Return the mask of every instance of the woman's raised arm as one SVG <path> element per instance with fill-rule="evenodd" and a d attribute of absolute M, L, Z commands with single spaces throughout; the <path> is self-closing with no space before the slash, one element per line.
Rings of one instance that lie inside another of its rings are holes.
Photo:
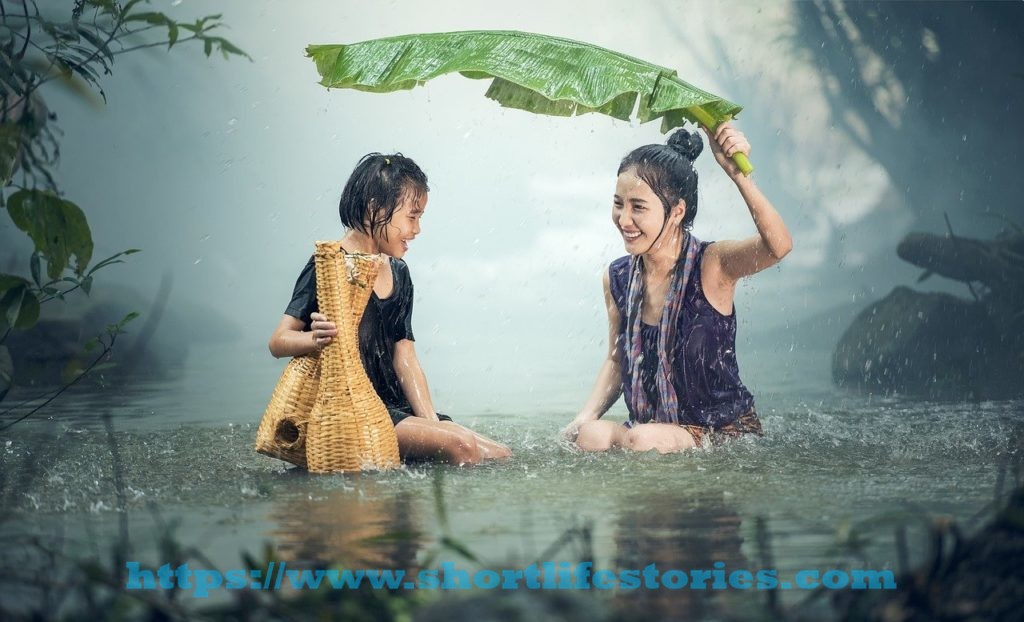
<path fill-rule="evenodd" d="M 741 240 L 725 240 L 717 242 L 708 248 L 708 258 L 717 264 L 721 275 L 733 283 L 744 277 L 749 276 L 776 264 L 793 248 L 792 238 L 781 216 L 752 180 L 744 175 L 730 158 L 736 152 L 750 153 L 750 145 L 743 134 L 727 122 L 721 124 L 714 135 L 705 127 L 709 143 L 716 160 L 734 182 L 745 201 L 758 232 L 755 236 Z"/>

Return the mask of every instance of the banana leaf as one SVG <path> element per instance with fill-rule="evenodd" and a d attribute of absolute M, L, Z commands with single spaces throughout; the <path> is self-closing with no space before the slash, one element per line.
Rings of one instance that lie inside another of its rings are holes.
<path fill-rule="evenodd" d="M 455 72 L 472 79 L 493 79 L 485 95 L 503 106 L 540 114 L 566 116 L 595 112 L 626 120 L 635 118 L 641 123 L 660 118 L 662 133 L 691 121 L 713 129 L 739 112 L 742 107 L 685 82 L 673 70 L 589 44 L 556 37 L 513 31 L 469 31 L 461 32 L 403 35 L 349 44 L 307 46 L 307 55 L 315 61 L 322 85 L 328 88 L 348 88 L 377 93 L 411 89 L 435 77 Z M 737 152 L 732 158 L 746 175 L 753 170 L 745 155 Z"/>

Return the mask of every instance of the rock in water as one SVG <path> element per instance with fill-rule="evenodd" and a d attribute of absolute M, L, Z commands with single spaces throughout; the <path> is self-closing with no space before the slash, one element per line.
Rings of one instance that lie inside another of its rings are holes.
<path fill-rule="evenodd" d="M 925 293 L 897 286 L 885 299 L 874 303 L 858 315 L 837 344 L 833 357 L 832 373 L 835 384 L 873 393 L 901 394 L 940 399 L 994 399 L 1024 396 L 1024 308 L 1024 233 L 1017 232 L 988 241 L 963 238 L 952 234 L 945 236 L 922 233 L 907 234 L 896 251 L 902 259 L 927 270 L 920 280 L 936 275 L 963 282 L 970 288 L 973 300 L 942 293 Z"/>
<path fill-rule="evenodd" d="M 858 315 L 839 341 L 833 356 L 832 373 L 835 384 L 874 393 L 888 394 L 899 393 L 941 399 L 971 397 L 978 399 L 1016 394 L 1019 389 L 1008 376 L 1007 361 L 1002 361 L 999 333 L 989 317 L 985 305 L 942 293 L 920 293 L 905 287 L 897 287 L 885 298 L 871 305 Z"/>

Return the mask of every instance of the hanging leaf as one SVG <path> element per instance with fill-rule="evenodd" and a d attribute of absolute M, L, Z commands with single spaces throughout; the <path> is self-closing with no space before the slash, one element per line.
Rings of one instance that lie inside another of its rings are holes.
<path fill-rule="evenodd" d="M 206 41 L 211 41 L 216 44 L 222 55 L 226 60 L 229 59 L 232 54 L 245 57 L 252 61 L 252 58 L 245 52 L 223 37 L 211 37 Z"/>
<path fill-rule="evenodd" d="M 6 346 L 0 345 L 0 400 L 3 400 L 6 395 L 9 391 L 13 384 L 13 361 L 8 349 Z"/>
<path fill-rule="evenodd" d="M 738 114 L 742 107 L 681 80 L 676 71 L 586 43 L 554 37 L 513 31 L 469 31 L 461 32 L 405 35 L 342 45 L 308 45 L 306 54 L 314 60 L 325 88 L 348 88 L 377 93 L 411 89 L 441 75 L 457 72 L 471 79 L 494 79 L 485 95 L 504 106 L 546 115 L 567 116 L 597 112 L 627 121 L 636 109 L 636 119 L 642 123 L 660 118 L 662 133 L 692 121 L 712 128 Z M 745 172 L 752 169 L 743 154 L 737 162 Z"/>
<path fill-rule="evenodd" d="M 69 384 L 85 373 L 86 365 L 77 356 L 73 356 L 68 359 L 61 372 L 61 379 L 64 384 Z"/>
<path fill-rule="evenodd" d="M 0 274 L 0 333 L 6 332 L 10 328 L 24 330 L 29 328 L 37 322 L 39 316 L 40 306 L 39 300 L 32 291 L 29 282 L 23 278 L 11 275 Z"/>
<path fill-rule="evenodd" d="M 178 26 L 175 22 L 171 21 L 168 25 L 168 50 L 177 42 L 179 35 L 179 30 Z"/>
<path fill-rule="evenodd" d="M 172 20 L 162 13 L 156 12 L 140 12 L 129 15 L 124 18 L 124 22 L 142 21 L 154 26 L 166 26 L 174 21 Z"/>
<path fill-rule="evenodd" d="M 141 252 L 141 249 L 129 249 L 115 254 L 101 261 L 94 265 L 88 270 L 87 275 L 91 275 L 100 269 L 113 264 L 124 263 L 122 259 L 118 259 L 118 257 L 125 256 Z"/>
<path fill-rule="evenodd" d="M 41 262 L 39 252 L 33 252 L 30 258 L 30 270 L 34 281 L 37 287 L 42 288 L 41 273 Z"/>
<path fill-rule="evenodd" d="M 113 64 L 114 60 L 114 55 L 107 42 L 85 27 L 78 27 L 78 34 L 84 39 L 94 46 L 97 52 L 102 53 L 108 64 Z"/>
<path fill-rule="evenodd" d="M 25 95 L 25 81 L 23 72 L 19 71 L 20 67 L 21 61 L 11 62 L 10 56 L 4 51 L 0 51 L 0 83 L 8 89 L 15 95 L 19 96 L 18 100 Z M 5 107 L 10 107 L 13 102 L 5 102 Z M 10 95 L 5 93 L 5 99 Z"/>
<path fill-rule="evenodd" d="M 123 327 L 133 320 L 139 317 L 141 313 L 132 311 L 126 314 L 125 317 L 120 320 L 117 325 L 118 329 L 123 329 Z"/>
<path fill-rule="evenodd" d="M 21 147 L 21 130 L 17 124 L 11 123 L 2 123 L 0 126 L 0 187 L 6 186 L 9 182 L 16 168 Z"/>
<path fill-rule="evenodd" d="M 91 234 L 85 215 L 79 207 L 49 191 L 33 190 L 19 190 L 9 197 L 7 207 L 13 222 L 33 240 L 36 250 L 47 260 L 47 273 L 50 279 L 57 279 L 68 265 L 73 254 L 76 258 L 75 272 L 81 276 L 90 261 L 93 250 Z"/>

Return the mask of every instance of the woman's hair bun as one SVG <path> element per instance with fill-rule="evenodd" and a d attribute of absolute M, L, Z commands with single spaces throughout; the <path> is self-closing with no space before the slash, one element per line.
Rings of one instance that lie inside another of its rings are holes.
<path fill-rule="evenodd" d="M 668 147 L 679 153 L 690 161 L 694 161 L 703 150 L 703 142 L 700 136 L 697 132 L 690 132 L 685 129 L 680 128 L 673 133 L 669 138 L 667 142 Z"/>

